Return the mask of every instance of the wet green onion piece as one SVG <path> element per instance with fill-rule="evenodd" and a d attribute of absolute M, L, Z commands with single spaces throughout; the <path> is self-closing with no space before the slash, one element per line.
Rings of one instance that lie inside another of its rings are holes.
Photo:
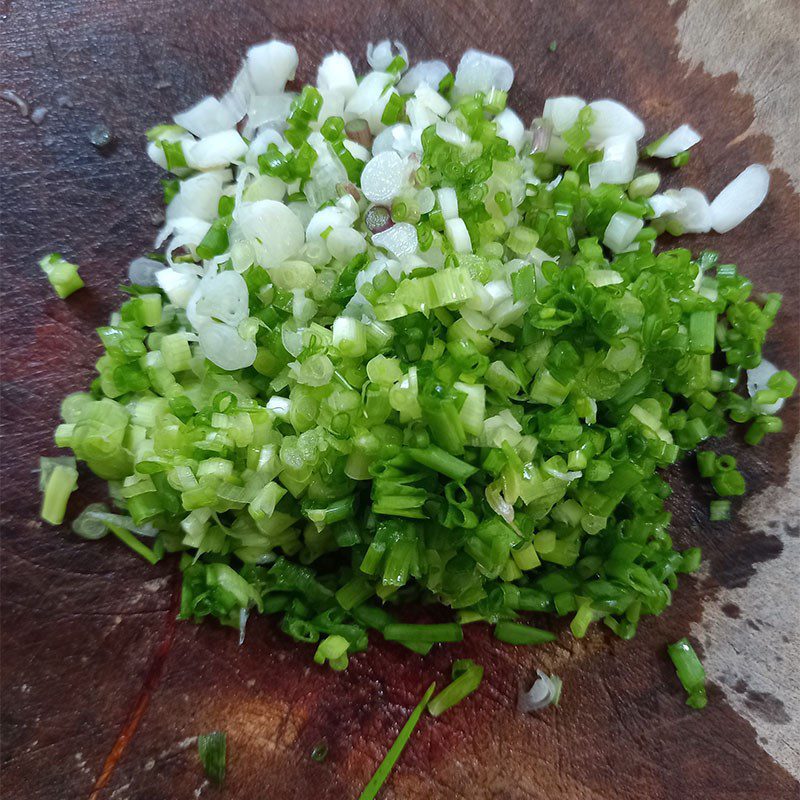
<path fill-rule="evenodd" d="M 65 260 L 60 254 L 53 253 L 46 256 L 39 261 L 39 266 L 46 275 L 56 293 L 63 300 L 85 285 L 78 273 L 78 266 Z"/>
<path fill-rule="evenodd" d="M 731 513 L 731 505 L 730 501 L 724 500 L 715 500 L 710 502 L 709 517 L 711 521 L 725 521 L 730 519 Z"/>
<path fill-rule="evenodd" d="M 411 624 L 393 623 L 386 626 L 382 631 L 385 638 L 392 641 L 421 643 L 460 642 L 463 638 L 463 632 L 461 626 L 455 623 L 427 624 Z"/>
<path fill-rule="evenodd" d="M 143 544 L 129 531 L 112 524 L 108 524 L 108 528 L 111 532 L 115 536 L 132 550 L 150 563 L 155 565 L 162 558 L 155 551 Z"/>
<path fill-rule="evenodd" d="M 224 782 L 226 771 L 226 733 L 216 731 L 207 734 L 199 735 L 197 740 L 199 757 L 208 778 L 212 783 L 218 786 Z"/>
<path fill-rule="evenodd" d="M 316 745 L 313 748 L 310 755 L 312 759 L 318 763 L 323 763 L 327 758 L 329 751 L 328 745 L 324 742 L 321 742 Z"/>
<path fill-rule="evenodd" d="M 668 653 L 675 667 L 679 679 L 688 696 L 685 704 L 700 710 L 706 706 L 707 700 L 705 684 L 706 678 L 705 670 L 688 639 L 684 638 L 668 646 Z"/>
<path fill-rule="evenodd" d="M 385 782 L 409 740 L 437 686 L 434 682 L 428 689 L 420 702 L 413 711 L 371 779 L 360 795 L 358 800 L 373 800 Z"/>
<path fill-rule="evenodd" d="M 544 630 L 518 623 L 503 621 L 497 624 L 494 629 L 494 635 L 497 640 L 514 645 L 534 645 L 554 641 L 556 638 L 555 634 Z"/>
<path fill-rule="evenodd" d="M 74 466 L 56 463 L 49 471 L 44 487 L 41 511 L 41 518 L 50 524 L 55 525 L 61 524 L 65 515 L 67 503 L 71 494 L 77 487 L 78 473 Z"/>
<path fill-rule="evenodd" d="M 470 694 L 475 691 L 482 681 L 484 669 L 469 659 L 455 661 L 452 667 L 453 681 L 433 698 L 428 705 L 429 713 L 434 716 L 438 716 L 459 703 Z"/>

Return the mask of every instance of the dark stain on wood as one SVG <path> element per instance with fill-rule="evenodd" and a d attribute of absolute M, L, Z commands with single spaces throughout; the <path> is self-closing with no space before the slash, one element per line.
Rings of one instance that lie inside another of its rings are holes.
<path fill-rule="evenodd" d="M 247 45 L 276 35 L 295 42 L 301 55 L 300 81 L 312 78 L 321 55 L 335 48 L 358 54 L 386 34 L 405 42 L 414 58 L 445 56 L 453 64 L 469 45 L 501 52 L 519 67 L 511 104 L 531 118 L 550 94 L 617 97 L 640 111 L 654 136 L 689 120 L 706 139 L 686 169 L 668 175 L 667 184 L 702 186 L 712 195 L 746 164 L 771 161 L 770 139 L 744 135 L 753 120 L 753 98 L 737 93 L 733 74 L 714 78 L 678 62 L 674 27 L 682 7 L 657 0 L 623 0 L 604 12 L 593 2 L 413 2 L 219 0 L 202 8 L 190 0 L 123 2 L 22 0 L 7 7 L 2 28 L 4 84 L 51 112 L 37 128 L 4 103 L 0 109 L 3 143 L 3 331 L 2 692 L 3 794 L 27 800 L 90 796 L 136 800 L 192 800 L 204 780 L 189 737 L 217 728 L 229 732 L 228 798 L 355 798 L 431 679 L 446 680 L 453 657 L 473 657 L 486 667 L 487 679 L 471 699 L 437 720 L 425 717 L 382 796 L 391 799 L 507 798 L 744 800 L 797 798 L 798 784 L 759 748 L 753 729 L 730 709 L 715 686 L 704 713 L 688 709 L 664 649 L 701 617 L 702 603 L 719 586 L 742 586 L 759 561 L 779 555 L 778 538 L 750 531 L 735 519 L 728 527 L 707 522 L 707 500 L 687 466 L 674 470 L 673 533 L 680 546 L 701 544 L 711 571 L 708 583 L 686 578 L 664 616 L 645 622 L 634 642 L 623 643 L 600 631 L 533 650 L 499 646 L 482 626 L 471 626 L 463 643 L 421 658 L 377 642 L 342 675 L 312 666 L 310 649 L 290 643 L 269 620 L 252 620 L 243 648 L 229 629 L 179 624 L 165 649 L 164 616 L 172 613 L 169 563 L 153 569 L 110 541 L 89 544 L 39 524 L 35 469 L 40 452 L 50 452 L 60 397 L 87 384 L 100 349 L 92 331 L 117 303 L 128 260 L 150 249 L 159 208 L 158 171 L 144 156 L 143 131 L 207 94 L 224 92 Z M 689 243 L 693 249 L 713 248 L 740 265 L 762 291 L 784 291 L 786 303 L 766 353 L 779 364 L 797 365 L 800 304 L 796 280 L 798 200 L 785 174 L 775 170 L 770 196 L 761 211 L 726 237 L 698 236 Z M 784 410 L 785 430 L 756 451 L 734 438 L 721 445 L 739 459 L 753 492 L 786 480 L 786 455 L 798 429 L 798 402 Z M 531 680 L 536 667 L 559 673 L 565 682 L 561 707 L 523 718 L 515 710 L 517 686 Z M 88 287 L 65 302 L 57 301 L 35 265 L 38 256 L 58 249 L 81 264 Z M 102 119 L 116 135 L 116 149 L 101 155 L 88 141 L 89 131 Z M 135 717 L 137 729 L 101 788 L 103 767 Z M 331 747 L 325 763 L 311 762 L 310 751 L 322 739 Z M 84 481 L 86 497 L 102 493 L 98 482 Z"/>
<path fill-rule="evenodd" d="M 741 615 L 741 610 L 739 606 L 732 602 L 728 602 L 723 605 L 721 609 L 726 616 L 733 619 L 738 619 Z"/>
<path fill-rule="evenodd" d="M 787 724 L 792 721 L 785 709 L 784 702 L 771 693 L 748 690 L 745 695 L 745 702 L 748 707 L 752 709 L 755 713 L 766 721 L 775 724 Z"/>

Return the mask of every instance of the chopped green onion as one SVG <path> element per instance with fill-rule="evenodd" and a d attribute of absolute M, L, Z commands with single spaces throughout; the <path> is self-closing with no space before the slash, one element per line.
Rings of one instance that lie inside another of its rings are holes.
<path fill-rule="evenodd" d="M 692 454 L 719 496 L 708 510 L 713 521 L 730 518 L 731 499 L 745 492 L 746 459 L 714 454 L 706 443 L 743 424 L 750 445 L 781 429 L 778 407 L 796 390 L 796 379 L 765 361 L 766 338 L 780 308 L 779 295 L 755 293 L 749 280 L 715 254 L 663 247 L 662 234 L 704 225 L 682 191 L 658 196 L 659 173 L 644 171 L 618 133 L 641 140 L 640 123 L 602 100 L 584 107 L 576 98 L 550 98 L 528 142 L 508 104 L 506 65 L 469 54 L 488 67 L 446 74 L 437 87 L 406 93 L 405 56 L 355 80 L 340 53 L 320 65 L 320 85 L 281 93 L 295 61 L 290 46 L 274 42 L 247 57 L 257 97 L 252 124 L 284 131 L 275 141 L 246 141 L 235 126 L 207 135 L 228 107 L 208 100 L 180 117 L 188 127 L 162 126 L 150 132 L 149 156 L 175 174 L 162 183 L 168 210 L 162 250 L 136 266 L 123 303 L 97 331 L 102 349 L 90 387 L 65 399 L 53 438 L 72 460 L 46 461 L 41 472 L 45 519 L 61 522 L 79 461 L 107 483 L 115 511 L 92 504 L 77 517 L 72 530 L 87 540 L 112 535 L 151 563 L 176 552 L 182 574 L 181 619 L 214 618 L 242 633 L 249 613 L 275 614 L 285 635 L 312 645 L 315 661 L 337 671 L 368 646 L 371 630 L 421 655 L 440 642 L 461 642 L 464 623 L 489 622 L 501 642 L 536 645 L 556 638 L 519 617 L 525 610 L 567 617 L 576 638 L 599 621 L 624 640 L 633 637 L 640 621 L 669 607 L 680 576 L 699 569 L 700 548 L 675 549 L 669 529 L 669 467 Z M 715 226 L 724 227 L 741 215 L 730 199 L 743 186 L 765 189 L 766 171 L 754 165 L 713 201 Z M 63 296 L 82 284 L 75 267 L 54 254 L 41 265 Z M 403 605 L 420 599 L 444 607 L 432 626 L 401 623 Z M 477 679 L 474 664 L 433 702 L 442 709 Z"/>
<path fill-rule="evenodd" d="M 187 167 L 187 162 L 181 141 L 170 141 L 162 138 L 158 143 L 164 153 L 167 164 L 167 169 L 173 171 Z"/>
<path fill-rule="evenodd" d="M 517 645 L 535 645 L 555 641 L 556 637 L 554 633 L 537 628 L 518 623 L 503 621 L 497 624 L 494 629 L 494 634 L 495 638 L 508 644 Z"/>
<path fill-rule="evenodd" d="M 381 122 L 385 125 L 392 125 L 397 122 L 403 110 L 404 103 L 401 97 L 396 94 L 391 94 L 387 102 L 381 117 Z"/>
<path fill-rule="evenodd" d="M 721 472 L 715 475 L 712 479 L 712 484 L 717 494 L 723 497 L 736 496 L 740 496 L 744 494 L 746 487 L 744 479 L 740 472 L 735 469 L 731 471 Z"/>
<path fill-rule="evenodd" d="M 631 199 L 647 198 L 653 195 L 658 189 L 660 181 L 659 173 L 651 172 L 639 176 L 633 179 L 629 185 L 628 190 L 628 194 Z"/>
<path fill-rule="evenodd" d="M 427 643 L 460 642 L 463 638 L 463 632 L 461 626 L 455 623 L 427 624 L 409 624 L 391 623 L 382 630 L 384 638 L 391 641 Z"/>
<path fill-rule="evenodd" d="M 329 748 L 325 742 L 321 742 L 316 745 L 313 748 L 310 755 L 313 760 L 318 763 L 323 763 L 327 758 L 329 752 Z"/>
<path fill-rule="evenodd" d="M 153 550 L 144 545 L 129 531 L 112 524 L 108 524 L 108 529 L 122 542 L 132 550 L 150 563 L 153 564 L 157 563 L 161 557 Z"/>
<path fill-rule="evenodd" d="M 59 525 L 64 519 L 67 503 L 71 494 L 77 487 L 78 473 L 74 466 L 57 463 L 50 470 L 45 483 L 41 511 L 41 519 L 53 525 Z"/>
<path fill-rule="evenodd" d="M 425 450 L 410 448 L 406 451 L 409 456 L 417 462 L 453 479 L 462 482 L 477 472 L 477 468 L 435 446 L 429 446 Z"/>
<path fill-rule="evenodd" d="M 711 478 L 717 473 L 717 457 L 713 452 L 707 451 L 697 452 L 697 462 L 700 475 L 705 478 Z"/>
<path fill-rule="evenodd" d="M 774 416 L 758 416 L 745 434 L 745 440 L 749 445 L 758 445 L 768 433 L 776 433 L 782 431 L 782 420 Z"/>
<path fill-rule="evenodd" d="M 679 572 L 690 573 L 694 572 L 699 568 L 701 561 L 701 549 L 696 547 L 694 548 L 689 548 L 682 553 L 681 565 L 678 570 Z"/>
<path fill-rule="evenodd" d="M 58 296 L 63 300 L 85 285 L 78 273 L 78 266 L 67 261 L 59 254 L 53 253 L 46 256 L 39 261 L 39 266 L 45 273 L 50 283 Z"/>
<path fill-rule="evenodd" d="M 428 705 L 428 711 L 433 716 L 438 716 L 459 703 L 470 694 L 476 690 L 482 680 L 484 671 L 482 667 L 469 660 L 469 659 L 455 661 L 452 667 L 453 681 L 433 698 Z"/>
<path fill-rule="evenodd" d="M 712 311 L 696 311 L 689 315 L 689 347 L 691 352 L 712 354 L 714 350 L 714 342 L 716 319 L 716 313 Z"/>
<path fill-rule="evenodd" d="M 709 517 L 711 521 L 726 521 L 730 519 L 731 509 L 731 505 L 730 501 L 724 500 L 715 500 L 710 503 Z"/>
<path fill-rule="evenodd" d="M 685 703 L 693 708 L 700 709 L 706 707 L 707 701 L 705 684 L 706 676 L 704 668 L 688 640 L 685 637 L 668 646 L 668 653 L 675 667 L 679 679 L 688 696 Z"/>
<path fill-rule="evenodd" d="M 213 784 L 220 786 L 224 782 L 226 771 L 226 733 L 216 731 L 207 734 L 199 735 L 197 739 L 198 753 L 206 775 Z"/>
<path fill-rule="evenodd" d="M 331 635 L 322 641 L 318 647 L 314 657 L 315 663 L 322 664 L 327 661 L 333 670 L 340 671 L 346 668 L 348 664 L 348 659 L 347 652 L 349 645 L 348 640 L 341 636 L 337 635 Z"/>
<path fill-rule="evenodd" d="M 427 706 L 429 701 L 435 690 L 436 685 L 434 682 L 428 689 L 420 702 L 413 711 L 379 766 L 359 797 L 359 800 L 374 800 L 403 751 Z"/>

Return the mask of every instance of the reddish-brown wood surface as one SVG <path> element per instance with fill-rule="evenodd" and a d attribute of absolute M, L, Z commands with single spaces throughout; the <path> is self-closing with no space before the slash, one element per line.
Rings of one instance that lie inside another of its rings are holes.
<path fill-rule="evenodd" d="M 453 657 L 470 656 L 486 666 L 486 679 L 473 698 L 439 719 L 424 718 L 385 791 L 384 798 L 488 798 L 745 800 L 798 797 L 798 783 L 759 747 L 754 730 L 730 708 L 714 685 L 705 712 L 688 709 L 665 654 L 665 644 L 684 634 L 720 586 L 744 585 L 757 562 L 780 555 L 778 538 L 750 532 L 741 522 L 722 528 L 707 524 L 707 496 L 688 488 L 696 478 L 690 466 L 675 471 L 674 536 L 681 545 L 700 544 L 709 562 L 708 578 L 683 580 L 673 605 L 661 618 L 645 621 L 635 641 L 625 644 L 597 630 L 577 644 L 566 632 L 557 643 L 533 650 L 498 646 L 481 626 L 471 628 L 464 643 L 417 658 L 392 645 L 376 643 L 341 675 L 312 665 L 310 649 L 283 638 L 269 620 L 253 620 L 242 648 L 232 630 L 174 622 L 177 579 L 171 561 L 152 568 L 111 540 L 90 544 L 39 522 L 36 467 L 40 453 L 49 451 L 60 397 L 87 384 L 100 348 L 92 331 L 121 299 L 117 289 L 130 259 L 151 247 L 159 205 L 158 170 L 144 158 L 142 131 L 207 93 L 224 91 L 248 45 L 275 35 L 293 41 L 301 52 L 300 80 L 312 77 L 321 56 L 335 47 L 362 56 L 366 43 L 388 35 L 406 42 L 413 57 L 456 57 L 469 45 L 502 52 L 519 67 L 511 103 L 529 117 L 554 93 L 617 97 L 639 110 L 654 133 L 690 119 L 706 139 L 679 179 L 713 192 L 752 160 L 770 163 L 771 143 L 765 136 L 745 135 L 753 119 L 753 99 L 737 92 L 735 75 L 713 78 L 678 61 L 675 40 L 679 7 L 660 2 L 480 2 L 245 0 L 140 0 L 130 3 L 93 0 L 14 0 L 3 4 L 0 46 L 3 87 L 50 109 L 39 127 L 1 103 L 3 232 L 2 793 L 11 800 L 73 799 L 176 800 L 203 797 L 336 800 L 357 797 L 398 728 L 432 679 L 445 680 Z M 742 265 L 760 289 L 785 292 L 786 303 L 767 353 L 789 366 L 798 363 L 797 200 L 784 173 L 774 170 L 771 193 L 762 211 L 725 237 L 695 237 L 693 248 L 712 247 Z M 796 400 L 786 408 L 785 430 L 757 452 L 732 442 L 754 492 L 785 480 L 787 451 L 799 428 Z M 204 787 L 191 737 L 214 728 L 229 732 L 229 776 L 223 793 Z M 515 710 L 517 687 L 538 666 L 564 677 L 562 707 L 522 718 Z M 88 287 L 65 302 L 57 300 L 35 265 L 37 257 L 57 249 L 80 263 Z M 104 121 L 116 137 L 115 147 L 101 154 L 89 144 L 89 130 Z M 312 746 L 325 740 L 331 753 L 323 765 L 309 759 Z M 99 496 L 102 487 L 84 479 L 85 494 Z"/>

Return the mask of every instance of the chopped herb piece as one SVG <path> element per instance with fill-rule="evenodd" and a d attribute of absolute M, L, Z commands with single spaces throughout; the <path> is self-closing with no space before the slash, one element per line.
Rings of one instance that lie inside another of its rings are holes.
<path fill-rule="evenodd" d="M 724 500 L 715 500 L 710 503 L 709 517 L 711 521 L 726 521 L 730 519 L 731 509 L 731 505 L 730 501 Z"/>
<path fill-rule="evenodd" d="M 67 503 L 71 494 L 77 487 L 78 474 L 74 464 L 74 459 L 71 463 L 59 463 L 54 460 L 50 463 L 42 459 L 41 471 L 43 484 L 43 495 L 41 511 L 41 519 L 53 525 L 59 525 L 64 519 Z"/>
<path fill-rule="evenodd" d="M 556 638 L 555 634 L 534 627 L 516 623 L 503 621 L 498 623 L 495 627 L 494 632 L 495 638 L 503 642 L 514 645 L 534 645 L 554 641 Z"/>
<path fill-rule="evenodd" d="M 398 759 L 402 753 L 419 721 L 435 689 L 436 684 L 434 682 L 428 689 L 420 702 L 413 711 L 371 779 L 360 795 L 358 800 L 373 800 L 385 782 Z"/>
<path fill-rule="evenodd" d="M 207 734 L 199 735 L 197 740 L 199 757 L 208 778 L 214 784 L 219 786 L 224 782 L 226 771 L 226 733 L 216 731 Z"/>
<path fill-rule="evenodd" d="M 314 746 L 311 752 L 311 758 L 318 763 L 323 763 L 327 758 L 329 751 L 328 745 L 324 742 L 321 742 Z"/>
<path fill-rule="evenodd" d="M 182 141 L 170 141 L 162 138 L 159 144 L 164 153 L 167 164 L 167 168 L 171 171 L 187 167 L 187 163 L 183 148 Z"/>
<path fill-rule="evenodd" d="M 707 700 L 705 684 L 706 678 L 705 670 L 688 639 L 684 638 L 668 646 L 668 653 L 675 667 L 679 679 L 688 696 L 685 704 L 700 710 L 706 706 Z"/>
<path fill-rule="evenodd" d="M 433 698 L 428 705 L 429 713 L 434 716 L 438 716 L 459 703 L 470 694 L 475 691 L 481 682 L 484 672 L 483 668 L 468 659 L 455 661 L 452 667 L 453 681 Z"/>
<path fill-rule="evenodd" d="M 78 266 L 66 261 L 60 254 L 52 253 L 41 259 L 39 263 L 40 268 L 44 271 L 50 283 L 58 296 L 64 300 L 77 290 L 84 287 L 84 283 L 78 273 Z"/>

